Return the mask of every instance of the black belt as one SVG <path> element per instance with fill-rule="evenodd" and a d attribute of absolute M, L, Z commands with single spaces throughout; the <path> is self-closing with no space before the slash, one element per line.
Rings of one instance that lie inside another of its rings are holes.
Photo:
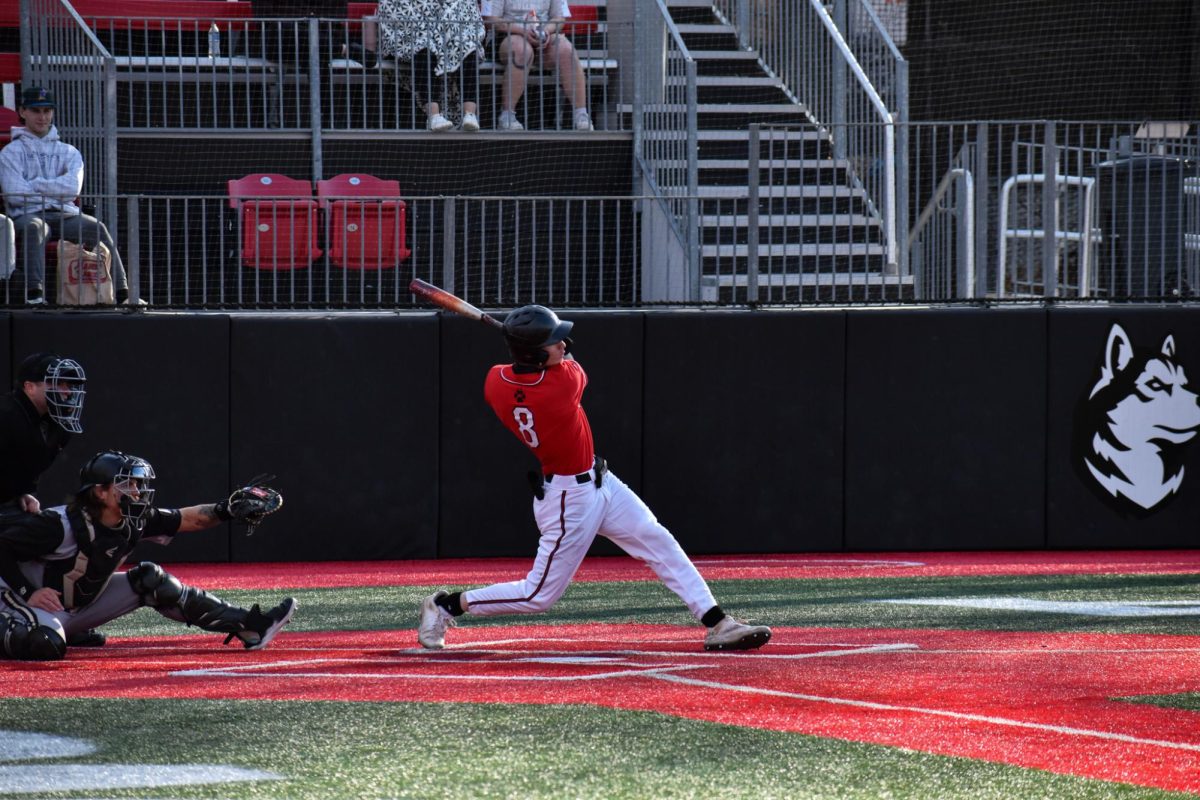
<path fill-rule="evenodd" d="M 585 484 L 592 480 L 592 475 L 587 472 L 575 475 L 574 478 L 577 484 Z M 554 480 L 555 474 L 551 473 L 547 473 L 545 476 L 546 481 Z"/>
<path fill-rule="evenodd" d="M 596 485 L 599 487 L 602 482 L 602 477 L 606 469 L 606 464 L 605 460 L 597 455 L 594 459 L 594 463 L 593 470 L 595 474 Z M 593 481 L 593 475 L 588 472 L 584 472 L 573 476 L 577 484 L 584 484 Z M 546 473 L 544 477 L 546 481 L 551 481 L 555 477 L 555 473 Z"/>

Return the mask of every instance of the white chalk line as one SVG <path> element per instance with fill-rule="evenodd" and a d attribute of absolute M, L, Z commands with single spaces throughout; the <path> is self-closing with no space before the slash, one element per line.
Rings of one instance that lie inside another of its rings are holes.
<path fill-rule="evenodd" d="M 594 680 L 616 677 L 633 677 L 666 671 L 695 670 L 715 666 L 718 660 L 729 663 L 729 653 L 711 652 L 687 653 L 633 649 L 588 651 L 568 650 L 543 650 L 519 653 L 509 650 L 473 648 L 468 653 L 511 657 L 478 662 L 481 666 L 522 665 L 541 663 L 580 667 L 623 665 L 630 669 L 575 675 L 545 676 L 514 674 L 383 672 L 342 671 L 338 672 L 295 672 L 294 667 L 319 664 L 360 665 L 413 664 L 415 655 L 422 664 L 442 666 L 459 662 L 455 659 L 438 658 L 444 651 L 402 651 L 397 655 L 411 657 L 375 658 L 352 657 L 277 661 L 243 665 L 174 670 L 168 673 L 172 677 L 241 677 L 405 680 L 454 679 L 480 681 L 561 681 Z M 877 654 L 917 648 L 915 644 L 897 643 L 790 654 L 754 654 L 754 659 L 795 660 Z M 699 659 L 710 663 L 704 664 L 670 663 L 658 666 L 623 660 L 630 657 L 663 658 L 675 661 Z"/>
<path fill-rule="evenodd" d="M 691 678 L 679 675 L 657 674 L 649 677 L 660 680 L 711 689 L 800 700 L 810 702 L 845 706 L 887 712 L 898 712 L 939 717 L 1001 726 L 1027 729 L 1141 745 L 1146 745 L 1178 750 L 1200 752 L 1200 743 L 1177 742 L 1157 739 L 1151 739 L 1125 734 L 1080 728 L 940 709 L 898 705 L 869 701 L 815 695 L 722 683 Z"/>

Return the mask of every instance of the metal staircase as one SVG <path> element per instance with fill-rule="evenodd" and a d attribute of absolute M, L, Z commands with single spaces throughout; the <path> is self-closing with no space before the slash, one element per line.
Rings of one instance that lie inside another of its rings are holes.
<path fill-rule="evenodd" d="M 869 202 L 849 160 L 836 157 L 828 127 L 814 123 L 806 106 L 796 100 L 781 79 L 766 69 L 759 54 L 740 45 L 736 28 L 720 17 L 710 0 L 665 0 L 673 22 L 696 63 L 696 148 L 698 161 L 700 300 L 733 303 L 763 301 L 809 303 L 878 300 L 881 288 L 896 296 L 896 277 L 887 278 L 888 260 L 879 214 Z M 751 148 L 753 138 L 758 138 L 757 159 Z M 674 76 L 667 81 L 679 85 L 683 78 Z"/>

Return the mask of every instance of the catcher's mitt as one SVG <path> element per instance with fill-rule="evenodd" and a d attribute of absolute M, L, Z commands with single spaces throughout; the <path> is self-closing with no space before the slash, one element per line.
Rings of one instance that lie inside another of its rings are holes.
<path fill-rule="evenodd" d="M 258 476 L 247 485 L 235 490 L 228 498 L 216 504 L 216 512 L 222 519 L 235 521 L 244 524 L 248 527 L 247 535 L 252 534 L 256 526 L 261 523 L 266 516 L 278 510 L 283 504 L 282 493 L 259 481 L 270 480 L 275 476 Z"/>

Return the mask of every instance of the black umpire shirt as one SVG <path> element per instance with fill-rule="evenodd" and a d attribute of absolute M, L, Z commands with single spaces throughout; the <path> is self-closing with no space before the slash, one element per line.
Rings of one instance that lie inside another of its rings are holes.
<path fill-rule="evenodd" d="M 18 501 L 23 494 L 35 494 L 40 476 L 48 468 L 70 440 L 72 436 L 47 415 L 39 415 L 29 398 L 19 389 L 0 397 L 0 506 Z"/>
<path fill-rule="evenodd" d="M 136 532 L 126 521 L 114 529 L 96 523 L 80 530 L 66 519 L 67 512 L 62 506 L 33 515 L 24 515 L 0 525 L 0 578 L 24 600 L 38 588 L 49 587 L 59 592 L 66 609 L 82 608 L 94 600 L 140 541 L 150 540 L 165 544 L 177 533 L 181 523 L 181 514 L 178 510 L 153 508 L 148 512 L 144 529 Z M 38 562 L 43 568 L 41 586 L 35 585 L 20 567 L 21 562 Z"/>

